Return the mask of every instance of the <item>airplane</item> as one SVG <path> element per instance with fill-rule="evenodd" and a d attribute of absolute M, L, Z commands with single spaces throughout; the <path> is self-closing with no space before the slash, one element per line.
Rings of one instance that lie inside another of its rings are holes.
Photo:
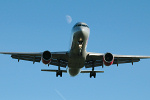
<path fill-rule="evenodd" d="M 90 29 L 87 24 L 82 22 L 78 22 L 73 26 L 72 31 L 73 36 L 72 37 L 72 43 L 69 51 L 57 52 L 51 52 L 47 50 L 43 52 L 0 52 L 0 54 L 9 54 L 14 59 L 18 59 L 18 63 L 21 60 L 32 61 L 33 63 L 42 61 L 44 65 L 53 65 L 58 66 L 58 70 L 50 69 L 41 69 L 41 71 L 54 72 L 56 72 L 56 77 L 60 76 L 61 77 L 62 77 L 62 73 L 69 73 L 71 77 L 72 76 L 75 76 L 79 74 L 80 73 L 90 73 L 90 78 L 93 77 L 95 78 L 96 77 L 96 73 L 104 73 L 104 71 L 94 70 L 95 67 L 102 66 L 103 69 L 104 66 L 109 66 L 115 64 L 118 66 L 119 64 L 130 63 L 133 65 L 134 62 L 139 62 L 141 58 L 142 59 L 150 58 L 150 56 L 142 56 L 124 55 L 118 55 L 107 52 L 105 53 L 99 53 L 87 52 L 86 49 L 88 40 L 90 33 Z M 82 70 L 83 67 L 87 68 L 91 68 L 93 70 Z M 60 69 L 61 67 L 66 68 L 66 70 L 62 70 Z"/>

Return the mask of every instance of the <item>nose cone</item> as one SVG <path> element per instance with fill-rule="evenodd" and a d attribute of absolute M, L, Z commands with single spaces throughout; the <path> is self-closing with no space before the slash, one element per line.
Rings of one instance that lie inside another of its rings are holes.
<path fill-rule="evenodd" d="M 76 23 L 72 29 L 72 33 L 82 32 L 85 33 L 90 33 L 90 30 L 87 24 L 82 22 L 77 22 L 79 23 Z"/>
<path fill-rule="evenodd" d="M 78 32 L 85 31 L 85 28 L 81 27 L 77 27 L 73 29 L 74 32 Z"/>

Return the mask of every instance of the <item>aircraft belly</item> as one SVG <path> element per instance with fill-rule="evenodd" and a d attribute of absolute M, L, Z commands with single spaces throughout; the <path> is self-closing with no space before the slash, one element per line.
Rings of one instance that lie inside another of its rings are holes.
<path fill-rule="evenodd" d="M 82 67 L 83 69 L 85 62 L 85 58 L 82 56 L 74 55 L 73 57 L 73 55 L 69 58 L 68 65 L 68 71 L 71 76 L 75 76 L 79 74 L 81 70 Z"/>
<path fill-rule="evenodd" d="M 85 59 L 82 57 L 76 57 L 78 58 L 74 57 L 72 58 L 70 58 L 68 63 L 68 67 L 71 68 L 80 68 L 84 67 Z"/>

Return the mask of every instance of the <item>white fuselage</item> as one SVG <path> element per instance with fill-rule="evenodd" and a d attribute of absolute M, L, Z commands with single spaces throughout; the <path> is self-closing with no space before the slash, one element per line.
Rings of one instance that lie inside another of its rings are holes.
<path fill-rule="evenodd" d="M 69 54 L 68 69 L 68 71 L 71 76 L 75 76 L 79 73 L 80 73 L 82 67 L 83 69 L 85 62 L 87 54 L 86 49 L 87 44 L 90 32 L 90 30 L 86 24 L 84 23 L 78 23 L 73 27 L 72 32 L 73 34 L 71 48 Z"/>

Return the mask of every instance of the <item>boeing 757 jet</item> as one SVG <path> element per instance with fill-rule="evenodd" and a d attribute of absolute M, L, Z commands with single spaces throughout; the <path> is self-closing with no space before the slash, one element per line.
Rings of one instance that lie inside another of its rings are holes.
<path fill-rule="evenodd" d="M 115 64 L 118 66 L 119 64 L 128 63 L 132 63 L 132 66 L 134 62 L 139 62 L 141 58 L 142 59 L 150 58 L 150 56 L 142 56 L 124 55 L 116 55 L 108 52 L 106 53 L 99 53 L 87 52 L 86 49 L 89 36 L 90 32 L 90 30 L 87 24 L 82 22 L 79 22 L 74 25 L 72 29 L 73 36 L 72 37 L 72 42 L 71 47 L 69 51 L 59 52 L 51 52 L 47 50 L 43 52 L 34 52 L 30 53 L 26 52 L 0 52 L 0 54 L 9 54 L 14 59 L 18 59 L 18 63 L 20 59 L 21 60 L 32 61 L 33 63 L 42 61 L 45 64 L 49 66 L 49 65 L 53 65 L 58 66 L 58 70 L 50 69 L 43 69 L 40 71 L 56 72 L 56 76 L 58 77 L 58 76 L 62 77 L 62 73 L 66 73 L 68 72 L 71 76 L 75 76 L 79 74 L 80 73 L 90 73 L 90 79 L 93 75 L 94 79 L 96 77 L 96 73 L 102 73 L 105 71 L 100 71 L 94 70 L 95 67 L 102 66 L 103 69 L 104 66 L 109 66 L 113 64 Z M 90 68 L 93 70 L 80 70 L 84 67 L 86 68 Z M 66 70 L 61 70 L 61 66 L 62 67 L 66 68 Z"/>

